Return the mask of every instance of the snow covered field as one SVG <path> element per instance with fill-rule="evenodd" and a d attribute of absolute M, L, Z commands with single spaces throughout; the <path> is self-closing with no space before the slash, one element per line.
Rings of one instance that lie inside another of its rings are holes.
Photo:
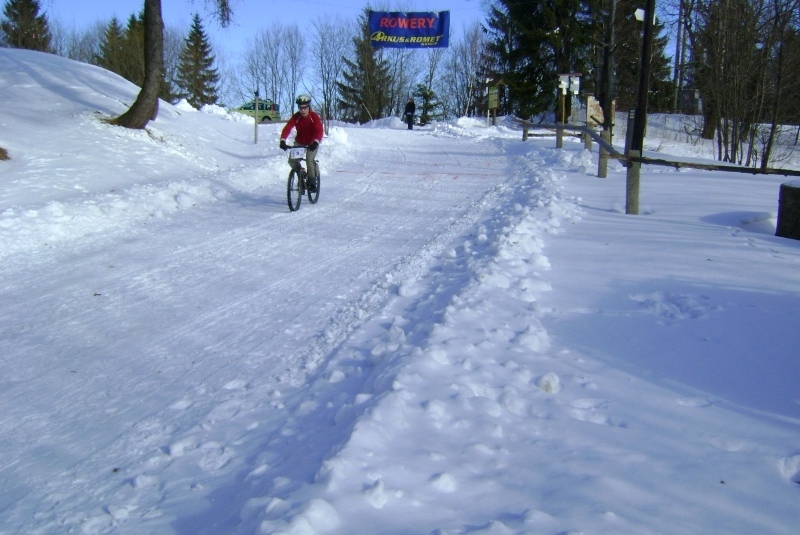
<path fill-rule="evenodd" d="M 795 534 L 800 524 L 800 242 L 774 237 L 779 185 L 785 178 L 644 167 L 640 216 L 625 216 L 625 168 L 612 162 L 608 179 L 596 178 L 597 156 L 571 140 L 559 151 L 551 137 L 521 141 L 521 131 L 467 119 L 409 131 L 395 118 L 360 127 L 334 124 L 320 151 L 322 187 L 319 203 L 290 214 L 286 202 L 287 162 L 277 146 L 279 125 L 260 126 L 257 145 L 251 120 L 213 107 L 201 111 L 165 104 L 145 132 L 107 126 L 101 119 L 125 111 L 138 89 L 99 68 L 36 52 L 0 49 L 0 144 L 12 158 L 0 167 L 0 534 L 291 534 L 295 535 L 618 534 Z M 680 118 L 654 118 L 646 148 L 676 155 L 711 157 L 713 149 L 686 143 Z"/>

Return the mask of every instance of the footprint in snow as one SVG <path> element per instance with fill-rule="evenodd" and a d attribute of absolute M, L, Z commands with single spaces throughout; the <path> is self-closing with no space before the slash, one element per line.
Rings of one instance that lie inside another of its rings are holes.
<path fill-rule="evenodd" d="M 221 446 L 214 442 L 209 442 L 200 447 L 203 452 L 203 455 L 199 465 L 205 472 L 214 472 L 224 467 L 230 461 L 233 456 L 233 454 L 230 449 Z"/>
<path fill-rule="evenodd" d="M 363 492 L 369 505 L 376 509 L 382 509 L 389 500 L 385 491 L 385 486 L 382 480 L 380 478 L 371 485 L 366 487 Z"/>
<path fill-rule="evenodd" d="M 712 405 L 712 401 L 710 399 L 703 397 L 697 396 L 695 397 L 682 397 L 677 399 L 677 403 L 684 406 L 691 407 L 706 407 Z"/>
<path fill-rule="evenodd" d="M 184 410 L 192 406 L 194 402 L 188 399 L 184 398 L 172 404 L 170 408 L 174 410 Z"/>
<path fill-rule="evenodd" d="M 783 458 L 779 462 L 779 469 L 784 478 L 793 483 L 800 485 L 800 453 Z"/>
<path fill-rule="evenodd" d="M 429 481 L 434 488 L 444 493 L 454 493 L 457 489 L 457 484 L 454 477 L 447 473 L 439 473 L 431 477 Z"/>
<path fill-rule="evenodd" d="M 215 407 L 207 416 L 205 421 L 209 424 L 213 424 L 217 422 L 231 419 L 239 413 L 242 407 L 241 403 L 237 401 L 226 401 Z"/>
<path fill-rule="evenodd" d="M 600 409 L 605 409 L 608 404 L 607 400 L 594 398 L 584 398 L 575 400 L 570 403 L 571 408 L 569 413 L 571 417 L 577 420 L 592 423 L 624 428 L 628 425 L 624 422 L 617 422 L 608 417 L 605 413 L 600 411 Z"/>
<path fill-rule="evenodd" d="M 667 292 L 654 292 L 645 294 L 633 294 L 628 297 L 634 301 L 654 315 L 668 321 L 700 318 L 705 316 L 708 312 L 721 309 L 719 307 L 710 303 L 708 297 L 689 294 L 683 294 Z"/>

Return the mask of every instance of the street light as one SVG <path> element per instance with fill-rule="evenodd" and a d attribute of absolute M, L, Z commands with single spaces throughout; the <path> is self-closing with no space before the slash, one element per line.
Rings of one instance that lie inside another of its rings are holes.
<path fill-rule="evenodd" d="M 559 77 L 559 84 L 558 84 L 561 103 L 561 123 L 565 123 L 565 96 L 567 92 L 569 85 L 570 79 L 568 74 L 561 74 Z"/>
<path fill-rule="evenodd" d="M 557 131 L 556 148 L 562 148 L 563 126 L 566 122 L 565 102 L 568 91 L 572 93 L 571 100 L 571 114 L 573 108 L 572 106 L 574 99 L 579 90 L 580 79 L 581 73 L 565 73 L 559 75 L 558 88 L 558 92 L 560 108 L 560 118 L 556 117 Z"/>
<path fill-rule="evenodd" d="M 254 143 L 257 144 L 258 142 L 258 131 L 259 115 L 258 117 L 259 111 L 259 91 L 257 86 L 254 92 L 254 107 L 255 115 L 254 113 L 255 118 L 254 119 L 255 123 L 254 130 Z"/>
<path fill-rule="evenodd" d="M 647 116 L 647 105 L 649 89 L 650 62 L 654 29 L 655 9 L 655 0 L 647 0 L 644 12 L 641 16 L 645 23 L 641 55 L 637 105 L 634 118 L 633 133 L 631 140 L 630 155 L 634 157 L 641 157 L 643 148 L 644 134 Z M 626 214 L 639 214 L 639 187 L 641 162 L 629 162 L 626 183 Z"/>

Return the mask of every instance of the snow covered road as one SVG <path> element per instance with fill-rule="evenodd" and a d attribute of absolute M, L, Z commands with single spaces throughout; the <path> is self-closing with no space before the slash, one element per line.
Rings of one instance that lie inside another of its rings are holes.
<path fill-rule="evenodd" d="M 288 165 L 277 145 L 279 125 L 262 125 L 255 145 L 251 121 L 213 106 L 198 110 L 165 104 L 144 133 L 111 127 L 101 120 L 123 111 L 138 89 L 102 69 L 31 51 L 0 49 L 0 144 L 10 155 L 0 173 L 0 534 L 265 535 L 747 534 L 794 535 L 800 522 L 800 400 L 794 387 L 800 366 L 793 352 L 800 309 L 800 247 L 772 235 L 778 179 L 668 170 L 643 174 L 643 216 L 624 216 L 624 168 L 613 164 L 606 181 L 593 177 L 597 156 L 570 142 L 557 151 L 551 138 L 522 141 L 520 131 L 465 118 L 408 132 L 398 118 L 358 126 L 334 124 L 319 151 L 323 175 L 320 202 L 290 214 L 285 200 Z M 699 158 L 704 146 L 683 143 L 683 117 L 647 125 L 651 143 Z M 45 126 L 40 119 L 45 103 L 55 110 Z"/>
<path fill-rule="evenodd" d="M 4 443 L 19 459 L 2 469 L 7 482 L 1 492 L 12 501 L 11 516 L 21 519 L 36 515 L 42 534 L 60 523 L 94 524 L 89 518 L 70 518 L 69 511 L 97 511 L 99 532 L 120 516 L 157 510 L 186 480 L 170 474 L 186 463 L 214 474 L 225 466 L 229 478 L 246 459 L 237 459 L 235 443 L 258 421 L 257 435 L 280 431 L 265 426 L 283 397 L 300 388 L 330 352 L 394 295 L 427 271 L 453 239 L 473 225 L 485 208 L 516 176 L 512 160 L 498 152 L 503 140 L 452 140 L 452 146 L 420 143 L 421 132 L 398 133 L 387 147 L 385 131 L 364 129 L 337 145 L 340 128 L 321 152 L 324 176 L 320 201 L 291 214 L 286 208 L 283 160 L 278 151 L 269 168 L 260 164 L 195 179 L 184 177 L 184 190 L 210 183 L 262 183 L 249 192 L 235 192 L 169 216 L 149 218 L 119 227 L 113 235 L 63 240 L 38 257 L 15 255 L 7 259 L 0 308 L 5 332 L 0 347 L 6 375 L 2 392 Z M 137 497 L 115 506 L 96 500 L 135 491 Z M 203 459 L 180 462 L 182 457 L 194 449 Z M 138 208 L 123 192 L 118 203 Z M 31 467 L 48 465 L 44 474 Z"/>

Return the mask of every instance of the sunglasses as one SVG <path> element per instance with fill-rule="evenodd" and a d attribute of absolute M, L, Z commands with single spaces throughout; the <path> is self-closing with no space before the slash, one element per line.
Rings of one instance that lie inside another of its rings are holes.
<path fill-rule="evenodd" d="M 298 107 L 300 108 L 298 109 L 302 110 L 309 109 L 309 106 L 307 105 L 302 105 Z"/>

